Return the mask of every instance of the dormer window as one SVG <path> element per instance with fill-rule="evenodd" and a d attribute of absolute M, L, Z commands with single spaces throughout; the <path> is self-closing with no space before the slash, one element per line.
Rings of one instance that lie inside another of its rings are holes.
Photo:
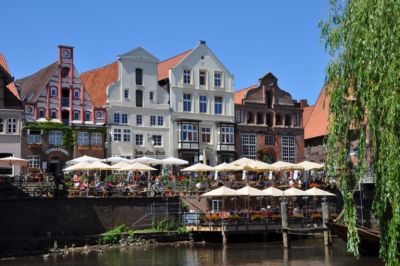
<path fill-rule="evenodd" d="M 75 89 L 74 92 L 74 97 L 75 99 L 79 99 L 80 95 L 80 93 L 79 89 Z"/>
<path fill-rule="evenodd" d="M 50 96 L 52 97 L 56 97 L 57 95 L 57 87 L 51 87 L 50 90 Z"/>
<path fill-rule="evenodd" d="M 199 73 L 199 85 L 203 85 L 202 86 L 206 85 L 206 80 L 207 72 L 204 70 L 200 70 Z"/>
<path fill-rule="evenodd" d="M 184 69 L 183 72 L 183 83 L 186 84 L 190 84 L 191 82 L 191 70 L 189 69 Z"/>

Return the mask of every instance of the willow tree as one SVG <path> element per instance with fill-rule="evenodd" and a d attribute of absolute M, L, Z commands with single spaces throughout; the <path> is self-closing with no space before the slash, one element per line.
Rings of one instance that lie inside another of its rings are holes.
<path fill-rule="evenodd" d="M 322 34 L 326 48 L 332 56 L 326 70 L 326 91 L 330 98 L 330 123 L 327 142 L 329 166 L 340 176 L 340 185 L 344 200 L 344 221 L 349 225 L 347 249 L 358 256 L 358 247 L 359 239 L 356 228 L 356 212 L 352 191 L 368 169 L 372 170 L 376 179 L 376 194 L 373 205 L 373 211 L 378 220 L 381 234 L 380 255 L 387 265 L 399 265 L 399 255 L 397 251 L 397 241 L 399 241 L 400 225 L 400 0 L 345 0 L 339 1 L 331 0 L 329 18 L 321 24 Z M 349 152 L 352 134 L 356 134 L 358 139 L 359 162 L 354 166 L 349 159 Z"/>

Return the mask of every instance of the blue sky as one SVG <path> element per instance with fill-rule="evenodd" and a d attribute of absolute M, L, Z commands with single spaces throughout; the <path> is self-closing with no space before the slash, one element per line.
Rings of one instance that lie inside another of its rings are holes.
<path fill-rule="evenodd" d="M 112 62 L 120 54 L 139 46 L 143 47 L 162 60 L 192 48 L 201 40 L 206 40 L 208 45 L 235 77 L 235 89 L 238 90 L 257 83 L 258 79 L 270 71 L 277 77 L 280 87 L 292 94 L 295 99 L 306 98 L 313 105 L 324 83 L 324 72 L 328 59 L 320 39 L 319 21 L 328 15 L 328 0 L 291 1 L 287 0 L 222 1 L 212 0 L 190 1 L 169 1 L 165 0 L 127 1 L 76 0 L 62 1 L 47 0 L 37 1 L 7 0 L 0 3 L 6 12 L 2 12 L 2 35 L 0 43 L 0 52 L 5 54 L 12 72 L 16 79 L 26 76 L 55 61 L 57 57 L 57 45 L 62 44 L 75 46 L 75 65 L 80 73 Z"/>

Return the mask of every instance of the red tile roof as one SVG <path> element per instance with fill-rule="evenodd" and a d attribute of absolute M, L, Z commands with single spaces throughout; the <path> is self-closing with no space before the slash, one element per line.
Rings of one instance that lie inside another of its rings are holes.
<path fill-rule="evenodd" d="M 182 53 L 163 61 L 158 64 L 158 80 L 162 80 L 168 78 L 169 76 L 169 69 L 172 68 L 173 68 L 187 56 L 192 50 L 189 50 Z"/>
<path fill-rule="evenodd" d="M 304 130 L 304 138 L 305 140 L 318 137 L 324 136 L 328 134 L 328 126 L 329 110 L 330 98 L 325 91 L 325 87 L 323 87 L 317 100 L 308 119 L 309 120 L 305 123 Z"/>
<path fill-rule="evenodd" d="M 31 75 L 15 81 L 15 83 L 19 86 L 21 95 L 20 94 L 21 98 L 24 102 L 33 92 L 33 97 L 31 98 L 34 102 L 41 92 L 42 88 L 47 84 L 51 77 L 54 73 L 58 66 L 58 62 L 54 62 L 46 67 Z"/>
<path fill-rule="evenodd" d="M 81 80 L 91 99 L 94 106 L 97 107 L 102 107 L 106 105 L 107 98 L 106 94 L 106 90 L 108 86 L 118 80 L 118 60 L 112 63 L 103 67 L 91 70 L 80 75 Z"/>
<path fill-rule="evenodd" d="M 242 101 L 248 91 L 257 87 L 257 85 L 252 85 L 252 86 L 245 88 L 235 92 L 234 95 L 234 103 L 237 104 L 242 104 Z"/>
<path fill-rule="evenodd" d="M 313 106 L 307 106 L 303 108 L 303 125 L 305 126 L 307 123 L 311 115 L 314 108 L 314 104 Z"/>
<path fill-rule="evenodd" d="M 9 74 L 11 77 L 11 73 L 8 66 L 7 61 L 4 55 L 0 53 L 0 66 L 4 68 Z M 17 89 L 14 83 L 14 81 L 6 86 L 10 92 L 20 100 L 20 97 Z"/>

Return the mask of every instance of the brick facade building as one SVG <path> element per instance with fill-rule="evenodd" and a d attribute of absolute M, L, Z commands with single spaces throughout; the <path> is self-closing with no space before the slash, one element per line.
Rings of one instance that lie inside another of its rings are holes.
<path fill-rule="evenodd" d="M 302 122 L 303 107 L 308 104 L 304 99 L 299 102 L 292 99 L 290 94 L 280 89 L 277 83 L 277 79 L 272 73 L 268 73 L 263 77 L 259 79 L 259 84 L 239 91 L 235 92 L 235 119 L 237 124 L 236 135 L 236 151 L 238 157 L 246 157 L 254 159 L 259 159 L 269 163 L 272 163 L 279 160 L 296 163 L 300 162 L 304 160 L 304 133 Z"/>

